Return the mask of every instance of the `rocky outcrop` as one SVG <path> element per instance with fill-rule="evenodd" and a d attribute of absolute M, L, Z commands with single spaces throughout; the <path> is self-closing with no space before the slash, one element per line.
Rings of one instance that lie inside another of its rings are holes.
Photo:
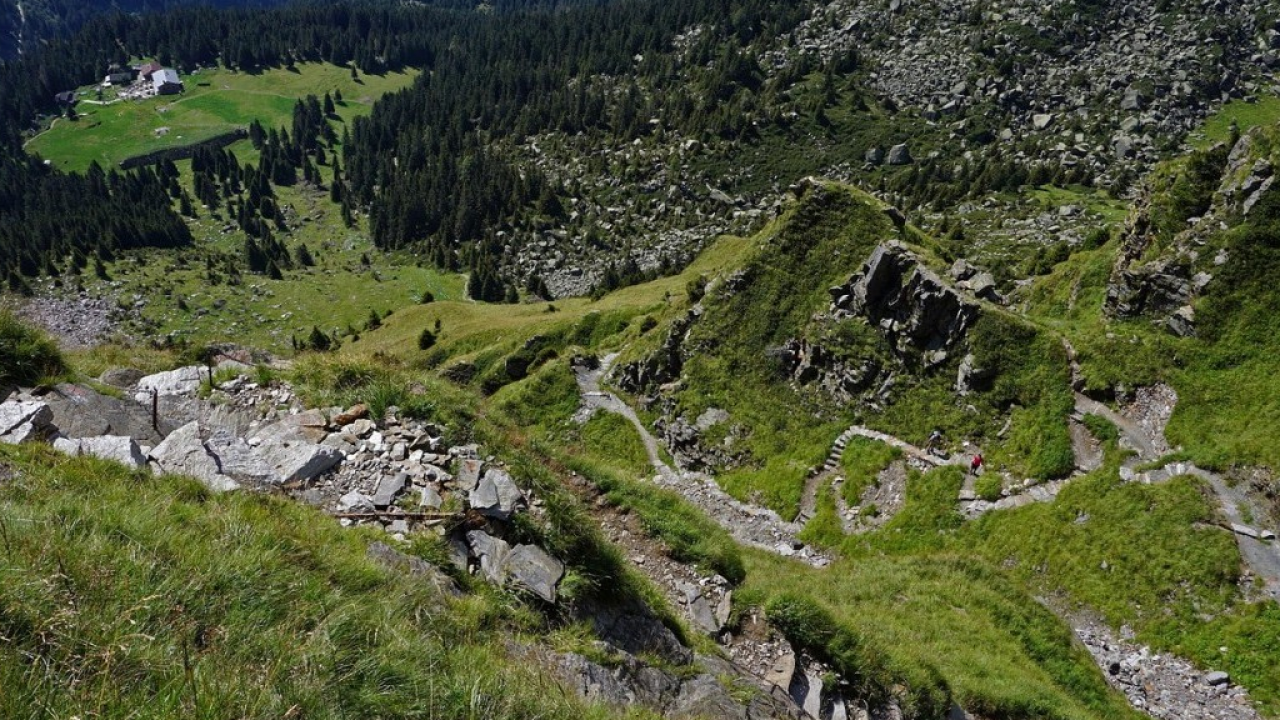
<path fill-rule="evenodd" d="M 1120 249 L 1108 284 L 1104 307 L 1105 313 L 1116 318 L 1147 318 L 1177 336 L 1192 336 L 1196 333 L 1195 301 L 1209 291 L 1217 267 L 1228 262 L 1230 255 L 1217 239 L 1222 228 L 1248 219 L 1259 201 L 1273 189 L 1274 169 L 1252 133 L 1240 137 L 1229 152 L 1222 144 L 1203 152 L 1206 157 L 1213 153 L 1220 160 L 1225 153 L 1225 164 L 1220 167 L 1208 160 L 1201 163 L 1220 173 L 1206 211 L 1199 217 L 1188 218 L 1186 227 L 1170 237 L 1160 237 L 1154 220 L 1156 191 L 1148 186 L 1134 206 L 1122 231 Z M 1174 196 L 1177 187 L 1160 191 Z"/>
<path fill-rule="evenodd" d="M 131 437 L 143 445 L 154 446 L 162 440 L 163 436 L 156 427 L 148 405 L 103 394 L 83 385 L 62 383 L 42 395 L 41 399 L 48 403 L 53 414 L 52 421 L 63 436 L 70 438 L 89 438 L 107 435 Z M 111 376 L 118 381 L 123 381 L 132 374 L 121 373 Z"/>
<path fill-rule="evenodd" d="M 713 425 L 691 421 L 682 415 L 665 415 L 654 421 L 654 432 L 671 453 L 678 467 L 695 470 L 711 468 L 733 468 L 739 459 L 735 447 L 739 438 L 732 425 L 719 443 L 704 443 L 703 436 Z"/>
<path fill-rule="evenodd" d="M 881 329 L 898 358 L 921 359 L 926 367 L 940 364 L 977 318 L 978 307 L 964 298 L 936 274 L 924 267 L 914 255 L 901 245 L 891 243 L 878 246 L 859 272 L 851 277 L 847 283 L 830 289 L 833 302 L 833 314 L 837 317 L 861 316 Z"/>
<path fill-rule="evenodd" d="M 634 655 L 605 642 L 599 642 L 593 649 L 593 657 L 607 657 L 607 665 L 578 653 L 539 653 L 538 662 L 549 667 L 564 686 L 586 700 L 611 706 L 621 711 L 638 705 L 667 717 L 700 717 L 730 720 L 763 720 L 767 718 L 797 720 L 808 717 L 781 689 L 764 685 L 727 661 L 713 656 L 697 655 L 696 665 L 686 664 L 673 670 L 648 665 Z"/>
<path fill-rule="evenodd" d="M 700 306 L 695 306 L 685 315 L 673 321 L 660 347 L 646 358 L 620 366 L 616 374 L 616 380 L 619 386 L 628 393 L 643 394 L 652 390 L 665 383 L 669 383 L 679 378 L 684 362 L 684 344 L 694 323 L 701 317 L 702 311 Z"/>
<path fill-rule="evenodd" d="M 800 385 L 814 383 L 821 391 L 842 402 L 848 402 L 869 390 L 873 390 L 884 369 L 874 357 L 845 358 L 839 357 L 822 346 L 801 338 L 791 338 L 775 351 L 785 373 Z"/>

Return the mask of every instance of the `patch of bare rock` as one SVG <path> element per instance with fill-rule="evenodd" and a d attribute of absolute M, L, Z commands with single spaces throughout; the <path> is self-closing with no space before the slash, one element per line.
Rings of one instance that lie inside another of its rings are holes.
<path fill-rule="evenodd" d="M 82 293 L 61 295 L 45 294 L 24 300 L 15 306 L 14 311 L 20 317 L 42 328 L 57 341 L 61 347 L 71 349 L 92 347 L 116 332 L 127 313 L 118 303 L 108 297 L 94 296 Z"/>
<path fill-rule="evenodd" d="M 1124 631 L 1119 635 L 1100 623 L 1086 618 L 1076 618 L 1072 620 L 1073 629 L 1100 666 L 1109 683 L 1125 695 L 1133 706 L 1160 720 L 1256 720 L 1261 717 L 1252 706 L 1245 689 L 1232 683 L 1228 674 L 1220 671 L 1202 671 L 1181 658 L 1157 653 L 1135 642 L 1129 633 Z M 1223 648 L 1223 652 L 1230 652 L 1230 648 Z"/>

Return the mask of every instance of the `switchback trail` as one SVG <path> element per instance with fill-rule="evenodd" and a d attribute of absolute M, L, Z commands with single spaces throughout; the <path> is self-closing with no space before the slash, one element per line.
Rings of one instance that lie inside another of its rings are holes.
<path fill-rule="evenodd" d="M 929 452 L 893 436 L 873 430 L 861 425 L 852 425 L 838 436 L 823 466 L 810 474 L 803 492 L 799 512 L 794 522 L 802 524 L 811 519 L 816 511 L 817 495 L 822 488 L 829 486 L 839 474 L 844 453 L 848 442 L 854 437 L 863 437 L 879 441 L 899 449 L 909 458 L 925 465 L 934 466 L 963 463 L 964 459 L 959 455 L 946 459 L 936 456 Z"/>
<path fill-rule="evenodd" d="M 574 420 L 584 422 L 596 411 L 612 412 L 626 418 L 637 431 L 656 474 L 654 482 L 680 494 L 728 530 L 736 541 L 788 556 L 796 556 L 817 567 L 826 567 L 830 559 L 795 540 L 806 516 L 802 513 L 797 522 L 785 522 L 772 511 L 740 502 L 724 493 L 711 476 L 674 469 L 663 460 L 657 442 L 629 405 L 611 393 L 600 389 L 600 379 L 617 355 L 607 355 L 596 368 L 574 365 L 582 405 Z M 1073 618 L 1067 618 L 1078 637 L 1085 643 L 1109 682 L 1116 682 L 1110 674 L 1114 659 L 1110 650 L 1124 649 L 1123 670 L 1141 678 L 1139 694 L 1123 683 L 1117 685 L 1134 706 L 1164 720 L 1181 720 L 1183 715 L 1167 712 L 1163 704 L 1151 704 L 1152 697 L 1165 701 L 1196 696 L 1186 706 L 1213 708 L 1215 716 L 1226 718 L 1256 718 L 1243 689 L 1232 685 L 1229 693 L 1213 692 L 1209 698 L 1197 686 L 1205 682 L 1195 667 L 1172 656 L 1152 655 L 1144 648 L 1135 650 L 1115 641 L 1098 643 L 1097 636 L 1107 630 L 1083 625 Z M 1203 478 L 1213 488 L 1225 515 L 1232 524 L 1247 568 L 1264 580 L 1268 594 L 1280 598 L 1280 554 L 1255 531 L 1241 532 L 1239 506 L 1231 500 L 1233 491 L 1221 476 L 1189 464 L 1172 463 L 1152 472 L 1136 473 L 1126 466 L 1121 474 L 1125 481 L 1156 482 L 1186 473 Z M 821 485 L 837 476 L 845 446 L 855 436 L 871 438 L 900 449 L 911 462 L 935 467 L 950 464 L 967 464 L 968 456 L 959 453 L 944 459 L 893 436 L 855 424 L 839 435 L 826 462 L 806 482 L 805 503 L 811 503 Z M 1139 457 L 1151 458 L 1164 438 L 1154 443 L 1141 425 L 1079 394 L 1075 409 L 1077 414 L 1095 413 L 1112 421 Z M 1022 492 L 989 504 L 992 510 L 1011 500 L 1019 504 L 1052 500 L 1071 478 L 1028 486 Z M 1170 662 L 1177 666 L 1177 672 L 1169 671 Z"/>
<path fill-rule="evenodd" d="M 636 430 L 645 448 L 647 457 L 655 472 L 654 482 L 678 493 L 726 529 L 738 542 L 790 557 L 797 557 L 817 567 L 828 565 L 831 558 L 798 541 L 797 536 L 803 525 L 781 519 L 776 512 L 740 501 L 725 493 L 714 479 L 706 474 L 686 471 L 669 465 L 662 459 L 657 441 L 639 419 L 632 408 L 616 396 L 600 388 L 599 380 L 617 356 L 613 354 L 603 357 L 596 368 L 578 364 L 574 368 L 582 405 L 574 419 L 584 423 L 595 411 L 611 412 L 626 418 Z"/>
<path fill-rule="evenodd" d="M 1262 581 L 1266 594 L 1280 600 L 1280 549 L 1266 531 L 1251 527 L 1240 508 L 1251 505 L 1245 493 L 1231 486 L 1222 475 L 1185 462 L 1171 462 L 1142 473 L 1134 471 L 1139 464 L 1153 462 L 1170 450 L 1160 422 L 1150 427 L 1078 392 L 1074 392 L 1073 442 L 1077 455 L 1078 474 L 1096 469 L 1102 459 L 1085 447 L 1088 432 L 1078 420 L 1089 413 L 1110 421 L 1120 433 L 1120 445 L 1136 453 L 1120 469 L 1121 479 L 1127 482 L 1158 483 L 1180 475 L 1192 475 L 1202 479 L 1212 489 L 1228 529 L 1233 533 L 1246 568 Z M 795 524 L 803 525 L 816 513 L 817 495 L 840 476 L 841 463 L 848 442 L 855 436 L 873 439 L 901 450 L 908 460 L 920 467 L 952 464 L 967 465 L 968 455 L 961 453 L 942 458 L 897 437 L 859 425 L 852 425 L 837 437 L 823 466 L 815 470 L 807 480 Z M 1051 502 L 1075 476 L 1049 481 L 1024 480 L 1019 484 L 1010 484 L 1006 477 L 1006 495 L 990 502 L 975 496 L 972 476 L 968 476 L 958 499 L 960 512 L 970 520 L 993 510 L 1012 509 L 1032 502 Z M 1168 396 L 1176 403 L 1176 395 L 1166 388 Z"/>

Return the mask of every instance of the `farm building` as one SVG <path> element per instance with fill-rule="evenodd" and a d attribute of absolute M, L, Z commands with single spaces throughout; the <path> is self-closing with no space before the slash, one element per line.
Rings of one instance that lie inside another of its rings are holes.
<path fill-rule="evenodd" d="M 183 90 L 183 85 L 176 71 L 168 68 L 163 68 L 152 74 L 152 82 L 157 95 L 162 95 L 177 94 Z"/>
<path fill-rule="evenodd" d="M 132 71 L 113 66 L 108 71 L 104 78 L 103 85 L 112 85 L 127 84 L 132 81 L 133 77 Z"/>
<path fill-rule="evenodd" d="M 163 66 L 155 62 L 149 62 L 137 67 L 138 75 L 144 80 L 152 80 L 155 73 L 163 69 Z"/>

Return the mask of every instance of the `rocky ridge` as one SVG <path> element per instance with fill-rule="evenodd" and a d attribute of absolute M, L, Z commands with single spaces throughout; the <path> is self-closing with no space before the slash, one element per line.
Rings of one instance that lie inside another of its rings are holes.
<path fill-rule="evenodd" d="M 1264 149 L 1267 144 L 1256 130 L 1241 136 L 1230 148 L 1220 145 L 1206 151 L 1207 156 L 1225 152 L 1225 163 L 1219 168 L 1207 208 L 1203 214 L 1186 220 L 1188 225 L 1171 238 L 1162 238 L 1156 224 L 1152 188 L 1147 186 L 1127 219 L 1121 237 L 1121 247 L 1108 285 L 1105 309 L 1110 316 L 1121 318 L 1146 317 L 1176 335 L 1186 336 L 1195 334 L 1194 300 L 1212 290 L 1211 284 L 1217 269 L 1229 261 L 1229 250 L 1212 242 L 1222 228 L 1248 219 L 1259 202 L 1273 190 L 1274 179 L 1272 159 Z"/>

